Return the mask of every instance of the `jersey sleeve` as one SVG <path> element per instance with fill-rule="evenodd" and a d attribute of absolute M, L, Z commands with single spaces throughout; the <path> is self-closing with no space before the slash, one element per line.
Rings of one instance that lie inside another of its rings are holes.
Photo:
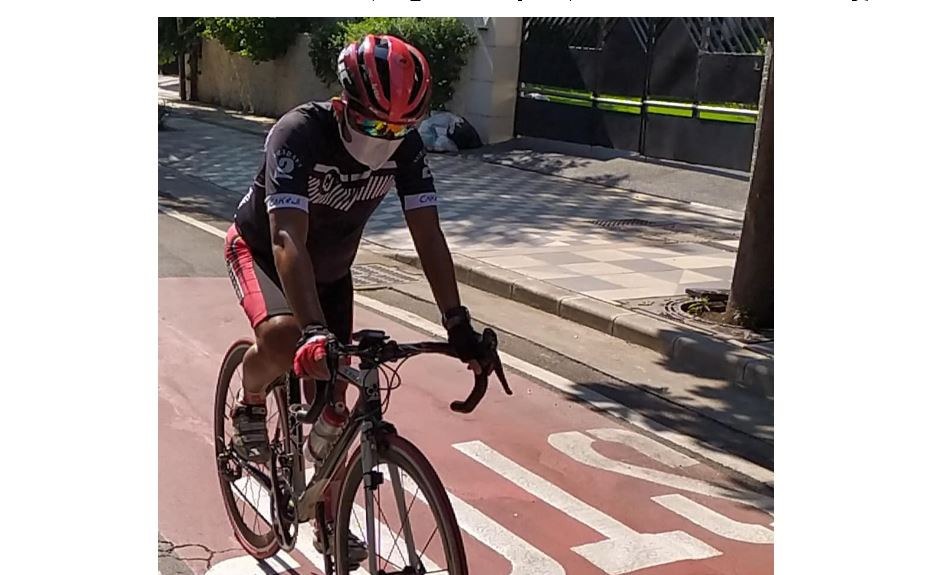
<path fill-rule="evenodd" d="M 306 135 L 304 117 L 297 113 L 289 113 L 280 119 L 269 132 L 265 142 L 265 205 L 268 212 L 277 209 L 298 209 L 305 212 L 309 211 L 307 192 L 307 177 L 309 169 L 309 139 Z"/>
<path fill-rule="evenodd" d="M 417 131 L 413 130 L 405 138 L 395 156 L 396 166 L 395 180 L 396 186 L 403 211 L 433 206 L 437 206 L 437 196 L 433 178 L 427 162 L 426 153 L 423 143 Z"/>

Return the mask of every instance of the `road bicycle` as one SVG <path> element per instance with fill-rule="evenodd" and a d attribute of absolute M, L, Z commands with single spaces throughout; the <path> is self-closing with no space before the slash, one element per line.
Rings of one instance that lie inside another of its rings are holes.
<path fill-rule="evenodd" d="M 253 342 L 237 340 L 225 355 L 217 382 L 214 411 L 215 456 L 224 505 L 238 541 L 249 554 L 259 560 L 293 550 L 308 521 L 312 525 L 316 548 L 322 551 L 325 575 L 356 573 L 380 575 L 468 574 L 467 561 L 458 523 L 443 484 L 425 456 L 384 418 L 391 392 L 403 383 L 394 364 L 421 354 L 432 353 L 457 357 L 453 347 L 444 342 L 397 343 L 380 330 L 363 330 L 352 335 L 353 344 L 329 343 L 327 357 L 332 377 L 329 382 L 318 382 L 310 404 L 301 403 L 301 380 L 290 371 L 269 387 L 268 404 L 271 457 L 266 464 L 254 464 L 240 457 L 232 447 L 231 411 L 237 396 L 234 378 L 241 379 L 242 358 Z M 331 396 L 338 377 L 359 389 L 359 396 L 342 431 L 307 481 L 302 451 L 306 435 L 303 426 L 313 424 Z M 450 409 L 459 413 L 472 413 L 486 393 L 490 373 L 495 373 L 506 394 L 511 394 L 498 353 L 496 333 L 487 327 L 482 334 L 484 352 L 472 391 L 465 400 L 451 402 Z M 367 558 L 350 558 L 350 535 L 366 546 Z M 358 370 L 349 365 L 353 357 L 359 360 Z M 383 492 L 389 509 L 382 508 Z"/>

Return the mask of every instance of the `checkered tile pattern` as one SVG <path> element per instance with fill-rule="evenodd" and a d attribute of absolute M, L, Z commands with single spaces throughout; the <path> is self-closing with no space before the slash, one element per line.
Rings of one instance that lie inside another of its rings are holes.
<path fill-rule="evenodd" d="M 257 135 L 185 118 L 173 116 L 167 122 L 169 130 L 159 132 L 158 154 L 159 162 L 188 175 L 200 178 L 243 195 L 247 191 L 259 169 L 263 154 L 263 137 Z"/>
<path fill-rule="evenodd" d="M 486 163 L 465 157 L 430 155 L 430 163 L 437 185 L 442 226 L 453 251 L 609 302 L 676 295 L 691 287 L 729 288 L 742 214 L 714 208 L 696 208 L 680 202 Z M 252 182 L 262 156 L 263 137 L 177 116 L 170 121 L 171 130 L 160 132 L 159 161 L 184 173 L 206 180 L 233 191 L 233 206 Z M 384 247 L 401 250 L 413 249 L 394 190 L 383 201 L 366 227 L 365 238 Z M 666 233 L 661 240 L 651 240 L 638 228 L 607 229 L 591 221 L 633 218 L 678 224 L 708 236 L 713 242 L 673 242 Z"/>

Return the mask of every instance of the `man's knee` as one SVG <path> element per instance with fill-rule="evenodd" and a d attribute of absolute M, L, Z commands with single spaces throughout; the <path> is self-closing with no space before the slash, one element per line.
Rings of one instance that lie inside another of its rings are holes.
<path fill-rule="evenodd" d="M 287 370 L 291 367 L 296 346 L 301 333 L 300 329 L 293 316 L 287 315 L 282 315 L 269 318 L 261 323 L 255 328 L 255 332 L 259 355 L 264 357 L 266 361 L 277 365 L 279 369 Z"/>

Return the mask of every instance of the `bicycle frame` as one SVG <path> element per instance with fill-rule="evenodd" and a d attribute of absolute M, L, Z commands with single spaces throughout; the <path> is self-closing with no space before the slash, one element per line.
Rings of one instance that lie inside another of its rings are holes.
<path fill-rule="evenodd" d="M 338 375 L 361 390 L 360 395 L 351 413 L 348 423 L 313 477 L 306 483 L 304 473 L 295 473 L 293 488 L 299 503 L 300 522 L 305 522 L 313 517 L 314 506 L 323 496 L 327 486 L 341 468 L 341 463 L 350 449 L 357 435 L 362 434 L 362 442 L 363 458 L 374 460 L 375 441 L 373 437 L 376 430 L 388 425 L 382 418 L 379 391 L 379 371 L 377 367 L 360 370 L 344 366 L 337 370 Z M 299 472 L 304 470 L 303 460 L 300 450 L 303 443 L 303 435 L 294 416 L 285 409 L 289 405 L 281 405 L 282 429 L 297 430 L 296 435 L 290 440 L 291 450 L 286 455 L 299 462 Z M 269 473 L 246 461 L 241 461 L 244 467 L 252 477 L 267 488 L 271 489 L 271 478 Z M 287 404 L 288 400 L 279 398 L 278 401 Z M 275 390 L 279 395 L 282 390 Z"/>

